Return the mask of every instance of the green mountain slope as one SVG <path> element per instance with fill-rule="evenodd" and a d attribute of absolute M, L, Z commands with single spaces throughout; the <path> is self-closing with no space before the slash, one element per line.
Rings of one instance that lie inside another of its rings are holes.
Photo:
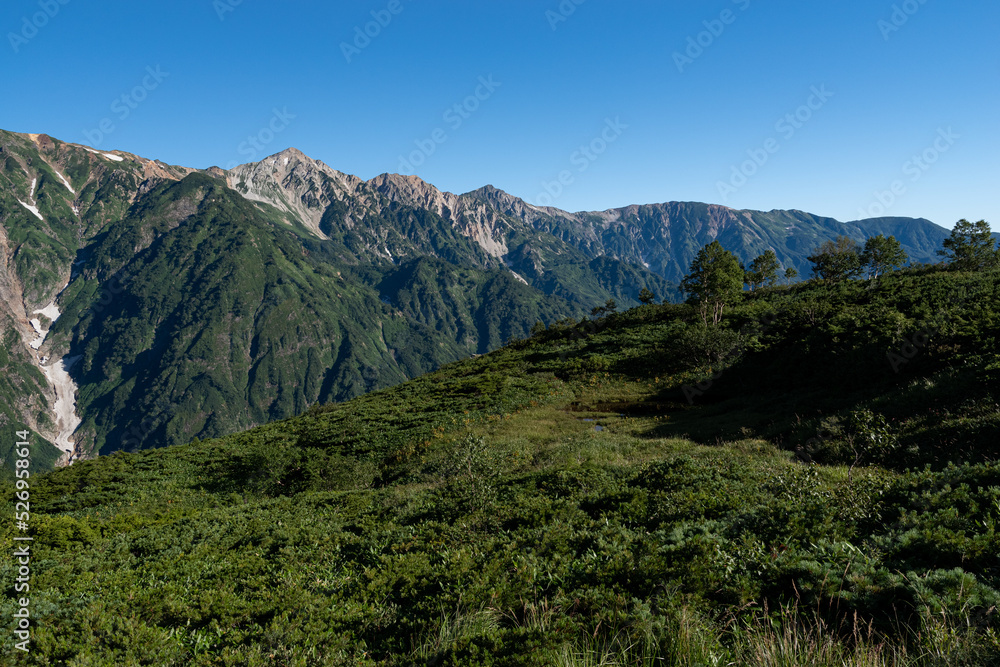
<path fill-rule="evenodd" d="M 52 367 L 61 355 L 47 338 L 37 351 L 28 346 L 38 337 L 30 321 L 43 319 L 48 329 L 49 318 L 36 312 L 58 302 L 59 295 L 70 279 L 81 243 L 99 230 L 106 220 L 120 215 L 128 207 L 132 191 L 138 189 L 145 168 L 68 145 L 43 135 L 19 135 L 0 131 L 0 310 L 0 353 L 4 378 L 0 383 L 0 421 L 33 430 L 46 440 L 37 453 L 36 464 L 51 467 L 61 455 L 53 443 L 60 429 L 53 411 L 57 397 L 42 371 L 43 364 Z M 0 447 L 4 475 L 13 470 L 14 461 L 7 440 Z M 154 170 L 177 175 L 164 166 Z"/>
<path fill-rule="evenodd" d="M 779 664 L 996 665 L 1000 500 L 997 309 L 1000 273 L 964 274 L 925 270 L 892 274 L 875 283 L 809 284 L 749 294 L 712 329 L 687 305 L 646 306 L 574 327 L 564 323 L 478 359 L 461 361 L 403 384 L 240 434 L 137 454 L 115 454 L 32 479 L 34 549 L 32 595 L 35 643 L 24 664 L 349 665 L 758 664 L 767 657 Z M 7 548 L 13 535 L 9 522 L 0 527 Z M 11 581 L 15 567 L 8 560 L 0 570 Z M 7 592 L 3 613 L 13 612 L 13 593 Z"/>
<path fill-rule="evenodd" d="M 32 429 L 48 441 L 75 444 L 77 456 L 180 443 L 195 437 L 213 437 L 301 413 L 312 403 L 346 399 L 400 382 L 467 355 L 488 352 L 512 337 L 523 337 L 538 320 L 547 324 L 583 314 L 613 298 L 622 308 L 632 306 L 644 286 L 662 299 L 677 300 L 676 286 L 697 249 L 717 237 L 747 260 L 772 247 L 784 263 L 805 271 L 805 258 L 815 245 L 842 232 L 861 239 L 871 230 L 897 234 L 914 260 L 932 260 L 945 231 L 923 220 L 887 219 L 846 224 L 796 211 L 752 212 L 702 204 L 658 204 L 582 214 L 535 207 L 490 186 L 461 196 L 441 191 L 417 178 L 386 174 L 367 181 L 337 171 L 293 149 L 229 171 L 179 168 L 121 151 L 101 152 L 48 137 L 0 132 L 0 331 L 12 380 L 0 390 L 0 416 Z M 63 313 L 39 343 L 32 349 L 39 310 Z M 45 377 L 65 362 L 75 387 L 60 389 Z M 75 412 L 66 413 L 65 392 L 76 398 Z"/>
<path fill-rule="evenodd" d="M 465 269 L 441 260 L 425 257 L 390 268 L 378 275 L 377 287 L 382 299 L 411 319 L 440 332 L 454 332 L 455 340 L 472 354 L 482 354 L 498 348 L 509 339 L 527 337 L 533 322 L 555 322 L 577 313 L 578 309 L 562 299 L 545 295 L 520 282 L 507 271 L 499 270 L 484 272 Z"/>
<path fill-rule="evenodd" d="M 81 413 L 89 416 L 79 431 L 104 451 L 186 442 L 195 437 L 213 437 L 302 412 L 312 403 L 339 401 L 397 383 L 467 355 L 470 344 L 454 334 L 460 324 L 446 319 L 435 303 L 424 316 L 415 316 L 380 301 L 378 294 L 322 258 L 308 253 L 293 232 L 264 218 L 254 206 L 210 176 L 193 175 L 153 190 L 122 221 L 112 224 L 90 249 L 82 271 L 63 296 L 66 311 L 54 330 L 69 335 L 70 356 L 82 356 L 79 371 Z M 542 313 L 524 306 L 529 295 L 544 301 L 539 293 L 522 294 L 512 278 L 481 297 L 480 304 L 455 303 L 449 312 L 475 326 L 487 326 L 509 316 L 513 333 L 523 333 L 532 321 L 546 317 L 562 318 L 574 311 L 565 306 Z M 499 346 L 497 332 L 482 337 L 472 328 L 472 351 Z M 465 270 L 468 279 L 490 284 L 482 272 Z M 99 295 L 117 292 L 105 306 Z"/>
<path fill-rule="evenodd" d="M 427 187 L 419 179 L 381 178 L 366 183 L 332 170 L 293 150 L 231 172 L 175 168 L 123 152 L 102 153 L 45 136 L 0 133 L 4 180 L 0 192 L 0 239 L 6 249 L 0 273 L 4 340 L 12 384 L 0 393 L 0 413 L 51 441 L 71 437 L 80 456 L 185 442 L 194 437 L 213 437 L 300 413 L 313 403 L 344 400 L 421 374 L 450 361 L 494 349 L 509 338 L 524 336 L 534 324 L 578 316 L 609 297 L 631 303 L 641 287 L 666 285 L 645 271 L 616 266 L 591 271 L 588 257 L 552 239 L 539 244 L 547 255 L 559 255 L 560 268 L 543 270 L 548 293 L 512 273 L 491 248 L 471 211 L 455 222 L 446 208 L 412 198 Z M 54 418 L 55 390 L 42 373 L 64 360 L 69 364 L 81 426 L 69 434 Z M 61 312 L 36 352 L 26 346 L 37 336 L 30 321 L 35 310 L 47 307 Z"/>

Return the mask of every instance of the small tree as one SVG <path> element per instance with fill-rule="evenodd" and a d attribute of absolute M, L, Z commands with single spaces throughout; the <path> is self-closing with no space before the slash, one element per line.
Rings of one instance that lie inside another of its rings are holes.
<path fill-rule="evenodd" d="M 463 493 L 468 504 L 475 510 L 485 511 L 491 507 L 497 498 L 497 487 L 509 462 L 509 457 L 502 449 L 490 446 L 482 436 L 467 435 L 462 441 L 456 443 L 441 468 L 442 476 L 455 484 Z"/>
<path fill-rule="evenodd" d="M 769 249 L 762 255 L 753 260 L 745 275 L 745 282 L 753 292 L 761 287 L 773 285 L 777 279 L 780 266 L 777 256 L 773 249 Z"/>
<path fill-rule="evenodd" d="M 793 280 L 799 276 L 799 272 L 793 267 L 787 267 L 784 273 L 784 277 L 787 283 L 789 283 Z"/>
<path fill-rule="evenodd" d="M 862 266 L 867 268 L 869 277 L 877 279 L 880 275 L 897 269 L 905 265 L 909 258 L 902 246 L 894 236 L 887 237 L 880 235 L 868 238 L 865 244 L 861 257 Z"/>
<path fill-rule="evenodd" d="M 846 430 L 847 440 L 853 451 L 855 458 L 848 471 L 848 479 L 850 480 L 855 467 L 862 463 L 878 463 L 888 461 L 899 448 L 898 438 L 885 417 L 866 408 L 862 408 L 854 411 L 850 414 Z"/>
<path fill-rule="evenodd" d="M 834 241 L 827 241 L 813 251 L 808 260 L 813 263 L 813 272 L 816 277 L 834 282 L 858 277 L 862 270 L 862 264 L 860 256 L 860 247 L 858 243 L 848 237 L 841 235 Z"/>
<path fill-rule="evenodd" d="M 730 252 L 724 249 L 718 241 L 714 241 L 700 250 L 692 263 L 689 275 L 685 276 L 681 284 L 681 291 L 689 295 L 689 301 L 700 306 L 703 321 L 707 324 L 709 311 L 711 311 L 713 324 L 718 324 L 726 305 L 740 298 L 743 289 L 744 271 L 736 257 Z"/>
<path fill-rule="evenodd" d="M 652 304 L 657 298 L 655 293 L 648 289 L 649 288 L 644 287 L 639 294 L 638 299 L 642 304 L 647 305 Z"/>
<path fill-rule="evenodd" d="M 1000 259 L 989 224 L 984 220 L 972 223 L 962 218 L 956 225 L 948 239 L 943 242 L 944 249 L 938 251 L 938 255 L 945 257 L 949 264 L 957 270 L 972 271 L 997 267 Z"/>
<path fill-rule="evenodd" d="M 617 310 L 617 302 L 613 299 L 608 299 L 604 305 L 593 308 L 591 312 L 591 316 L 597 317 L 606 314 L 614 314 Z"/>

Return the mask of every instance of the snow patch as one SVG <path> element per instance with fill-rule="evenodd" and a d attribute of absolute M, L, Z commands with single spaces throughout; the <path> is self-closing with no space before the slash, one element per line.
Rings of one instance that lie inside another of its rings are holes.
<path fill-rule="evenodd" d="M 70 456 L 74 453 L 76 443 L 71 439 L 73 434 L 83 421 L 75 413 L 76 403 L 75 395 L 77 386 L 70 376 L 68 371 L 81 357 L 77 357 L 60 359 L 48 366 L 41 366 L 42 371 L 51 384 L 55 387 L 57 399 L 54 408 L 58 432 L 55 443 L 58 448 Z"/>
<path fill-rule="evenodd" d="M 68 180 L 57 170 L 53 169 L 56 174 L 59 177 L 70 192 L 75 195 L 75 191 L 72 187 Z"/>
<path fill-rule="evenodd" d="M 49 332 L 48 330 L 42 330 L 40 319 L 34 318 L 29 321 L 37 335 L 36 339 L 28 344 L 31 348 L 37 351 L 45 341 Z M 31 314 L 40 314 L 45 316 L 53 323 L 60 317 L 61 313 L 57 306 L 53 302 L 41 309 L 35 311 Z"/>
<path fill-rule="evenodd" d="M 104 153 L 85 147 L 85 151 L 86 150 L 94 154 L 99 155 L 108 159 L 118 162 L 125 160 L 121 157 L 110 153 Z"/>
<path fill-rule="evenodd" d="M 47 335 L 47 331 L 42 330 L 40 320 L 36 319 L 29 320 L 37 335 L 36 339 L 28 344 L 31 348 L 37 351 L 44 342 Z"/>
<path fill-rule="evenodd" d="M 20 201 L 19 199 L 18 201 L 20 204 L 32 213 L 40 220 L 44 220 L 44 219 L 36 207 Z"/>
<path fill-rule="evenodd" d="M 34 199 L 34 195 L 37 183 L 37 178 L 36 178 L 32 180 L 31 191 L 29 196 L 29 200 L 33 200 Z"/>
<path fill-rule="evenodd" d="M 60 461 L 60 465 L 64 463 L 71 464 L 74 460 L 76 447 L 72 436 L 83 421 L 76 415 L 76 394 L 78 387 L 69 374 L 69 370 L 81 357 L 55 359 L 50 365 L 45 365 L 49 358 L 38 356 L 38 366 L 55 391 L 56 399 L 53 409 L 57 432 L 54 442 L 60 450 L 64 452 L 64 456 Z M 42 329 L 40 318 L 31 318 L 30 323 L 38 337 L 28 345 L 37 352 L 44 343 L 50 330 Z M 34 315 L 43 315 L 54 324 L 62 314 L 54 299 L 50 304 L 33 312 Z M 69 286 L 67 282 L 60 294 Z"/>
<path fill-rule="evenodd" d="M 516 279 L 526 285 L 530 284 L 521 275 L 517 273 L 512 270 L 508 269 Z"/>
<path fill-rule="evenodd" d="M 59 309 L 54 302 L 41 309 L 34 311 L 33 314 L 41 314 L 45 316 L 53 322 L 57 321 L 61 314 Z"/>
<path fill-rule="evenodd" d="M 69 375 L 69 370 L 81 357 L 61 358 L 46 366 L 40 364 L 40 368 L 48 381 L 54 387 L 56 394 L 56 401 L 53 408 L 57 430 L 55 445 L 66 454 L 66 460 L 71 461 L 75 450 L 75 446 L 72 435 L 83 421 L 76 415 L 76 392 L 78 387 Z M 29 346 L 37 351 L 45 341 L 49 332 L 42 329 L 40 319 L 34 318 L 30 322 L 38 337 Z M 43 315 L 53 323 L 59 319 L 61 312 L 54 301 L 48 305 L 31 313 Z M 45 359 L 39 360 L 44 363 Z"/>

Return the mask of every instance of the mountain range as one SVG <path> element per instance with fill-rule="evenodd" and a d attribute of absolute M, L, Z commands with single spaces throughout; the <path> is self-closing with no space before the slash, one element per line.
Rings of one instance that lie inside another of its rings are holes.
<path fill-rule="evenodd" d="M 931 262 L 949 231 L 924 219 L 884 218 L 845 223 L 799 211 L 743 211 L 710 204 L 673 202 L 576 213 L 535 206 L 491 186 L 460 195 L 444 192 L 414 176 L 384 174 L 367 181 L 336 170 L 293 149 L 230 170 L 182 168 L 122 151 L 99 151 L 44 135 L 0 132 L 0 359 L 0 421 L 38 432 L 48 443 L 36 454 L 36 465 L 216 437 L 299 414 L 315 404 L 341 401 L 396 384 L 455 361 L 494 350 L 511 338 L 524 338 L 534 324 L 582 317 L 609 299 L 630 307 L 645 286 L 663 299 L 677 300 L 677 286 L 700 247 L 716 239 L 745 262 L 772 248 L 783 265 L 807 273 L 809 252 L 822 242 L 843 234 L 859 240 L 880 233 L 897 237 L 914 262 Z M 0 451 L 8 469 L 14 464 L 5 444 Z"/>

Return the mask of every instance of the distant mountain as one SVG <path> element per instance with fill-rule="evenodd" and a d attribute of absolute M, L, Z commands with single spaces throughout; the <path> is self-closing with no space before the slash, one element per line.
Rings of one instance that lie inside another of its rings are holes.
<path fill-rule="evenodd" d="M 292 221 L 304 221 L 315 234 L 340 243 L 362 237 L 365 251 L 392 260 L 415 253 L 439 253 L 444 244 L 410 234 L 394 235 L 387 231 L 399 228 L 392 211 L 399 208 L 429 212 L 444 223 L 440 237 L 461 238 L 479 247 L 452 256 L 456 262 L 501 262 L 533 286 L 572 298 L 583 290 L 590 305 L 601 290 L 615 292 L 606 275 L 597 276 L 599 285 L 584 287 L 573 272 L 599 256 L 630 267 L 646 269 L 676 286 L 683 278 L 699 248 L 717 239 L 746 262 L 772 248 L 786 267 L 795 267 L 805 276 L 810 267 L 807 257 L 818 244 L 842 234 L 861 241 L 876 234 L 896 235 L 914 262 L 938 262 L 937 251 L 950 231 L 925 219 L 881 218 L 845 223 L 799 211 L 742 211 L 716 205 L 678 202 L 632 206 L 598 212 L 570 213 L 556 208 L 535 206 L 490 185 L 462 195 L 442 192 L 417 177 L 386 174 L 367 181 L 338 172 L 292 148 L 258 163 L 240 166 L 225 174 L 230 185 L 253 200 L 273 205 Z M 381 217 L 393 224 L 370 226 Z M 618 290 L 620 298 L 632 297 Z"/>
<path fill-rule="evenodd" d="M 926 221 L 896 218 L 846 223 L 794 211 L 753 212 L 703 204 L 669 203 L 579 214 L 534 206 L 490 186 L 461 195 L 442 192 L 418 178 L 386 174 L 367 181 L 340 172 L 293 149 L 232 170 L 180 168 L 121 151 L 99 151 L 47 137 L 0 132 L 0 358 L 5 372 L 0 380 L 0 421 L 31 429 L 75 456 L 159 446 L 220 435 L 300 413 L 317 402 L 339 401 L 397 383 L 455 360 L 494 349 L 511 337 L 524 337 L 534 323 L 582 316 L 609 298 L 629 307 L 644 286 L 670 299 L 698 248 L 716 237 L 746 261 L 772 247 L 784 263 L 805 272 L 810 249 L 842 232 L 859 239 L 876 232 L 896 235 L 915 261 L 932 261 L 947 231 Z M 40 448 L 39 461 L 52 463 L 62 454 L 55 446 Z"/>
<path fill-rule="evenodd" d="M 794 267 L 807 276 L 810 265 L 807 259 L 813 249 L 824 241 L 843 234 L 861 241 L 876 234 L 895 235 L 915 262 L 937 262 L 936 253 L 949 231 L 925 219 L 885 218 L 845 223 L 799 211 L 742 211 L 716 205 L 678 202 L 632 206 L 599 212 L 569 213 L 555 209 L 537 209 L 490 186 L 466 195 L 490 203 L 531 225 L 533 229 L 551 234 L 592 256 L 611 256 L 628 263 L 641 265 L 671 282 L 679 283 L 687 272 L 697 250 L 717 239 L 745 262 L 772 248 L 785 267 Z"/>

